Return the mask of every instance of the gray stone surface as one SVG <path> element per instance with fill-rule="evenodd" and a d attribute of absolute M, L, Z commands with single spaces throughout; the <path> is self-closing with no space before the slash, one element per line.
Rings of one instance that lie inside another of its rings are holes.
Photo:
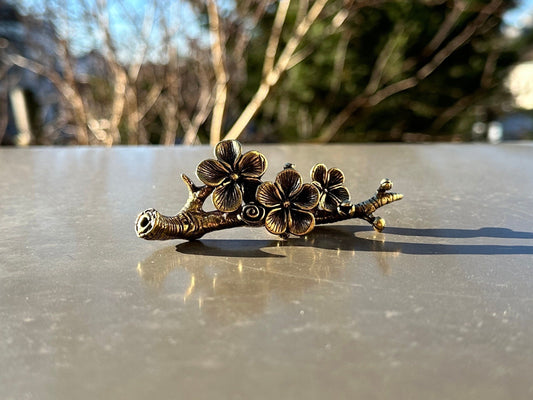
<path fill-rule="evenodd" d="M 240 228 L 212 233 L 197 242 L 149 242 L 136 238 L 133 227 L 137 213 L 151 206 L 168 215 L 178 212 L 186 198 L 186 188 L 178 178 L 181 171 L 193 177 L 196 164 L 212 155 L 210 148 L 41 148 L 0 150 L 0 399 L 325 399 L 533 399 L 533 190 L 533 146 L 526 144 L 498 145 L 417 145 L 245 146 L 263 151 L 270 164 L 265 178 L 272 179 L 288 160 L 305 176 L 316 161 L 343 169 L 354 201 L 364 200 L 373 193 L 382 177 L 390 177 L 406 198 L 377 212 L 388 221 L 384 234 L 375 234 L 365 222 L 354 220 L 315 229 L 308 237 L 280 242 L 263 228 Z"/>

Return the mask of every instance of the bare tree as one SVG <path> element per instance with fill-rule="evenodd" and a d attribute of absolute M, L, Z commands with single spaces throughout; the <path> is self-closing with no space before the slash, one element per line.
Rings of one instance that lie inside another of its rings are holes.
<path fill-rule="evenodd" d="M 144 118 L 160 119 L 164 128 L 159 142 L 166 144 L 174 144 L 184 118 L 178 107 L 183 96 L 180 90 L 180 54 L 177 50 L 177 39 L 186 37 L 172 26 L 184 26 L 176 23 L 180 16 L 166 13 L 172 2 L 149 1 L 142 10 L 131 9 L 125 1 L 80 0 L 81 14 L 77 7 L 72 11 L 63 0 L 46 0 L 39 7 L 26 10 L 33 17 L 26 17 L 28 22 L 27 29 L 31 31 L 34 18 L 50 21 L 58 28 L 55 49 L 40 49 L 40 53 L 47 53 L 44 59 L 22 54 L 13 48 L 2 52 L 2 58 L 7 66 L 16 66 L 47 78 L 55 87 L 63 99 L 62 109 L 68 110 L 72 124 L 76 127 L 75 139 L 78 144 L 101 144 L 110 145 L 119 143 L 144 144 L 150 140 Z M 95 81 L 79 82 L 80 57 L 74 55 L 72 49 L 75 44 L 75 35 L 88 34 L 94 38 L 97 53 L 105 62 L 105 71 L 99 71 Z M 198 126 L 205 122 L 206 103 L 205 89 L 196 94 L 203 104 L 188 117 Z M 128 27 L 128 35 L 117 31 L 116 22 L 112 22 L 111 9 L 122 14 L 124 25 Z M 102 91 L 105 86 L 110 89 L 104 99 L 95 100 L 93 93 Z M 28 48 L 38 49 L 44 45 L 37 40 L 33 43 L 25 42 Z M 153 118 L 153 110 L 160 114 L 158 118 Z M 204 84 L 204 78 L 193 78 Z M 183 130 L 191 135 L 191 128 Z M 196 113 L 201 114 L 201 118 L 195 118 Z M 152 77 L 146 71 L 152 71 Z"/>
<path fill-rule="evenodd" d="M 507 5 L 501 0 L 491 0 L 475 11 L 473 2 L 462 0 L 418 0 L 429 8 L 446 3 L 449 7 L 433 37 L 422 48 L 419 57 L 404 58 L 399 66 L 394 58 L 402 49 L 400 39 L 408 27 L 405 21 L 397 22 L 374 60 L 363 90 L 333 114 L 329 103 L 341 92 L 350 44 L 354 38 L 351 26 L 362 8 L 382 6 L 394 0 L 241 0 L 231 3 L 214 0 L 193 1 L 151 0 L 135 8 L 126 0 L 79 0 L 79 7 L 70 7 L 67 0 L 43 0 L 38 7 L 27 7 L 25 11 L 56 26 L 57 40 L 53 54 L 37 57 L 7 48 L 0 51 L 5 68 L 16 66 L 47 78 L 59 93 L 66 118 L 57 121 L 74 126 L 74 140 L 80 144 L 137 144 L 158 143 L 170 146 L 178 142 L 188 145 L 208 141 L 213 145 L 222 138 L 235 139 L 241 136 L 250 122 L 262 109 L 280 123 L 288 119 L 289 99 L 278 93 L 284 90 L 283 76 L 318 51 L 321 40 L 329 37 L 335 41 L 332 71 L 328 79 L 329 93 L 320 108 L 299 104 L 295 114 L 302 139 L 317 136 L 319 142 L 330 142 L 356 112 L 374 107 L 396 94 L 414 88 L 430 76 L 455 52 L 487 28 L 492 16 L 500 14 Z M 250 98 L 244 100 L 241 93 L 251 73 L 247 64 L 247 51 L 259 26 L 265 30 L 266 21 L 272 21 L 267 28 L 260 78 Z M 99 72 L 89 71 L 90 79 L 81 79 L 82 53 L 92 49 L 104 65 Z M 474 93 L 447 109 L 434 122 L 435 127 L 441 126 L 477 97 Z M 486 64 L 481 86 L 490 87 L 499 52 L 495 50 Z M 460 30 L 456 29 L 466 12 L 476 15 Z M 312 40 L 312 26 L 320 25 L 321 38 Z M 276 103 L 267 102 L 274 92 Z M 78 37 L 91 38 L 81 44 Z M 30 46 L 40 46 L 38 40 Z"/>
<path fill-rule="evenodd" d="M 241 2 L 237 7 L 241 20 L 231 17 L 231 13 L 220 14 L 220 6 L 216 0 L 191 3 L 191 9 L 197 16 L 206 13 L 209 23 L 210 40 L 207 48 L 202 45 L 202 35 L 188 39 L 188 58 L 178 51 L 174 41 L 177 35 L 185 38 L 188 33 L 170 28 L 177 23 L 167 11 L 172 2 L 148 2 L 142 12 L 131 10 L 123 0 L 81 0 L 83 14 L 70 14 L 63 0 L 46 0 L 43 4 L 41 18 L 47 18 L 64 27 L 57 51 L 59 65 L 43 63 L 20 54 L 10 54 L 8 59 L 11 64 L 24 68 L 49 79 L 64 99 L 64 107 L 71 111 L 72 121 L 76 127 L 76 141 L 80 144 L 101 144 L 110 145 L 118 143 L 143 144 L 150 141 L 146 120 L 158 114 L 163 127 L 159 142 L 163 144 L 174 144 L 179 134 L 184 144 L 197 143 L 200 130 L 205 124 L 210 123 L 209 134 L 211 144 L 218 142 L 224 133 L 224 117 L 229 106 L 237 117 L 225 138 L 237 138 L 263 104 L 272 87 L 277 84 L 284 72 L 301 62 L 310 52 L 297 51 L 309 29 L 319 17 L 328 0 L 298 1 L 298 17 L 281 49 L 280 41 L 291 0 L 250 0 Z M 85 88 L 83 95 L 76 77 L 77 61 L 72 53 L 73 37 L 71 30 L 74 17 L 79 19 L 76 30 L 82 24 L 84 31 L 95 35 L 99 51 L 105 60 L 108 76 L 104 77 L 110 90 L 106 107 L 96 104 L 90 92 L 96 88 Z M 246 79 L 245 51 L 252 37 L 251 33 L 267 11 L 275 7 L 275 15 L 264 57 L 262 78 L 255 94 L 243 110 L 236 110 L 234 96 Z M 146 88 L 141 87 L 139 80 L 140 74 L 146 64 L 154 27 L 161 33 L 159 61 L 164 60 L 163 72 Z M 110 7 L 121 12 L 131 31 L 128 45 L 133 56 L 124 60 L 124 43 L 113 28 Z M 213 71 L 206 70 L 206 55 Z M 336 21 L 341 21 L 345 12 L 341 10 Z M 232 47 L 225 46 L 228 40 L 232 40 Z M 233 70 L 227 71 L 229 59 Z"/>

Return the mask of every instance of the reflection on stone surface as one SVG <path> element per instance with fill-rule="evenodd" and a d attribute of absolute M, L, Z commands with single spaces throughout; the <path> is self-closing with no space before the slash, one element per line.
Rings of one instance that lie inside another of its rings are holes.
<path fill-rule="evenodd" d="M 318 227 L 311 238 L 311 245 L 317 248 L 328 249 L 336 249 L 339 253 L 342 251 L 350 251 L 354 254 L 359 251 L 363 251 L 372 252 L 381 270 L 384 274 L 390 274 L 390 265 L 389 261 L 391 257 L 397 257 L 401 252 L 398 247 L 386 242 L 386 235 L 382 233 L 371 230 L 367 227 L 355 226 L 344 226 L 340 228 L 334 227 Z M 371 237 L 367 238 L 356 237 L 356 233 L 360 231 L 364 232 Z"/>
<path fill-rule="evenodd" d="M 184 303 L 197 305 L 209 320 L 222 324 L 243 323 L 255 315 L 264 313 L 269 303 L 281 300 L 286 303 L 299 302 L 306 291 L 325 282 L 341 287 L 344 280 L 345 267 L 356 268 L 356 255 L 361 252 L 371 253 L 383 274 L 391 274 L 391 260 L 403 254 L 421 255 L 454 254 L 533 254 L 533 247 L 525 245 L 469 244 L 464 242 L 465 238 L 489 235 L 504 238 L 529 238 L 530 233 L 491 228 L 467 230 L 456 230 L 457 239 L 462 239 L 461 243 L 440 243 L 442 237 L 449 237 L 455 230 L 391 228 L 390 236 L 411 236 L 412 240 L 404 242 L 385 240 L 386 234 L 373 232 L 366 227 L 346 225 L 338 227 L 318 227 L 305 238 L 291 238 L 285 241 L 267 240 L 207 239 L 199 241 L 183 242 L 175 246 L 162 249 L 138 264 L 138 272 L 150 288 L 160 292 L 170 273 L 180 271 L 186 275 L 174 275 L 181 279 L 179 287 L 172 287 L 173 291 L 181 291 L 177 298 L 182 298 Z M 433 238 L 430 243 L 420 243 L 420 238 Z"/>
<path fill-rule="evenodd" d="M 504 228 L 460 229 L 436 229 L 391 228 L 384 234 L 372 232 L 366 227 L 346 225 L 333 227 L 318 227 L 309 235 L 304 238 L 291 238 L 285 241 L 263 240 L 205 239 L 201 241 L 184 242 L 172 247 L 160 250 L 138 265 L 139 273 L 149 286 L 158 290 L 170 272 L 175 269 L 185 270 L 189 275 L 190 282 L 183 295 L 184 301 L 189 302 L 195 299 L 206 312 L 220 317 L 224 314 L 233 315 L 233 319 L 263 311 L 270 295 L 293 301 L 310 287 L 326 280 L 336 284 L 347 263 L 354 268 L 353 261 L 358 252 L 371 252 L 383 274 L 387 275 L 391 273 L 390 261 L 402 254 L 421 255 L 462 255 L 533 254 L 533 246 L 510 244 L 489 244 L 465 243 L 463 239 L 489 236 L 498 239 L 530 239 L 531 232 L 517 232 Z M 393 237 L 404 236 L 413 237 L 408 241 L 385 240 L 387 233 Z M 453 237 L 463 240 L 458 244 L 449 241 L 442 243 L 442 238 Z M 430 243 L 421 243 L 420 239 L 432 238 Z M 331 249 L 336 251 L 337 257 L 332 257 Z"/>
<path fill-rule="evenodd" d="M 352 231 L 320 227 L 305 238 L 292 238 L 286 241 L 272 240 L 208 240 L 185 242 L 159 250 L 137 265 L 138 273 L 150 288 L 158 292 L 162 291 L 165 282 L 173 272 L 184 271 L 178 288 L 171 289 L 182 291 L 178 298 L 182 298 L 184 303 L 198 305 L 204 315 L 219 323 L 241 322 L 265 311 L 269 302 L 279 300 L 286 303 L 298 303 L 305 292 L 325 282 L 340 286 L 345 280 L 344 273 L 347 265 L 354 269 L 355 256 L 359 250 L 373 251 L 377 263 L 384 274 L 388 274 L 390 270 L 388 260 L 398 252 L 383 251 L 385 240 L 382 234 L 373 234 L 373 240 L 357 238 Z M 350 286 L 359 286 L 352 282 Z"/>
<path fill-rule="evenodd" d="M 250 243 L 245 242 L 240 245 L 246 250 L 239 250 L 237 242 L 230 246 L 226 241 L 211 241 L 209 245 L 199 242 L 182 243 L 175 248 L 169 247 L 158 251 L 145 260 L 139 263 L 137 269 L 139 274 L 150 288 L 161 291 L 164 282 L 172 271 L 183 270 L 188 272 L 188 282 L 183 285 L 183 302 L 190 304 L 198 304 L 203 314 L 220 323 L 232 323 L 245 320 L 254 315 L 263 313 L 270 299 L 280 299 L 285 302 L 296 302 L 306 290 L 326 280 L 338 279 L 343 270 L 339 265 L 333 267 L 328 263 L 320 263 L 320 255 L 318 250 L 311 247 L 306 250 L 305 263 L 300 262 L 301 252 L 287 251 L 285 256 L 278 254 L 272 254 L 258 265 L 254 257 L 265 258 L 258 247 L 255 251 L 250 248 Z M 284 246 L 281 242 L 268 241 L 274 251 Z M 214 259 L 208 256 L 224 254 L 233 259 L 222 257 Z M 249 257 L 240 256 L 241 252 Z M 258 241 L 260 246 L 266 243 Z"/>

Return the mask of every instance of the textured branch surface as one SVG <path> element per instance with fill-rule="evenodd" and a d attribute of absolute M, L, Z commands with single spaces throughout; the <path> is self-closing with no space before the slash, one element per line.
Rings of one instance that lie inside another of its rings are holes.
<path fill-rule="evenodd" d="M 180 239 L 194 240 L 202 236 L 206 233 L 218 230 L 236 227 L 244 225 L 244 222 L 239 219 L 237 214 L 229 214 L 218 211 L 213 211 L 207 212 L 202 209 L 203 204 L 206 199 L 212 192 L 214 188 L 205 185 L 200 187 L 196 186 L 186 175 L 182 174 L 182 178 L 189 190 L 189 197 L 185 205 L 179 213 L 175 216 L 165 216 L 153 209 L 149 209 L 140 214 L 137 218 L 135 226 L 138 237 L 148 240 L 157 240 Z"/>

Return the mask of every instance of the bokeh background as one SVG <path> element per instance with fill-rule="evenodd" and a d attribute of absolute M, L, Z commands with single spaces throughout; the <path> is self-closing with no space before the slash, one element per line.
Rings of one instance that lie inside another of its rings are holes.
<path fill-rule="evenodd" d="M 533 0 L 512 1 L 492 0 L 247 0 L 0 0 L 0 144 L 5 145 L 51 145 L 186 144 L 215 143 L 224 138 L 237 138 L 245 142 L 264 142 L 473 141 L 492 141 L 533 139 Z"/>

